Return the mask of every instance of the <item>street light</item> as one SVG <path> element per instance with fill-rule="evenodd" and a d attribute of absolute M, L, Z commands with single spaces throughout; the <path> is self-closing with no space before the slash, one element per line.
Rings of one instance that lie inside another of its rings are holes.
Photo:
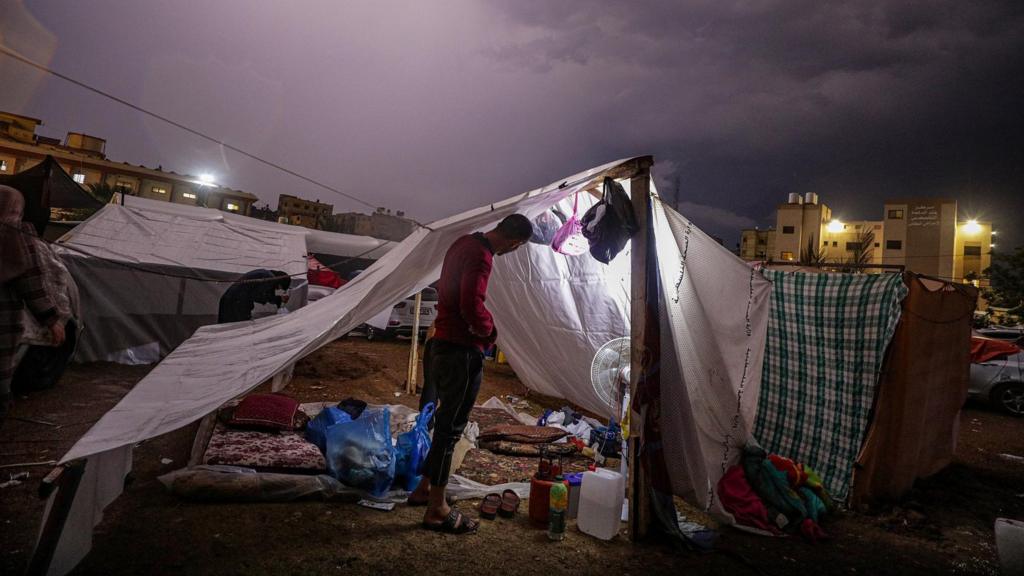
<path fill-rule="evenodd" d="M 972 219 L 966 222 L 963 228 L 965 233 L 970 234 L 978 234 L 981 230 L 981 225 L 977 221 Z"/>
<path fill-rule="evenodd" d="M 827 226 L 827 231 L 834 234 L 837 233 L 842 232 L 845 226 L 838 220 L 831 220 Z"/>
<path fill-rule="evenodd" d="M 214 185 L 214 176 L 209 173 L 201 173 L 198 177 L 201 184 L 208 185 Z"/>

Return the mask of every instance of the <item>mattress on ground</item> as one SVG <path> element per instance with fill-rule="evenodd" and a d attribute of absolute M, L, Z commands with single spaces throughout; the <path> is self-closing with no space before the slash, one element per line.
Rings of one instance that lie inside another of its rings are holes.
<path fill-rule="evenodd" d="M 210 440 L 203 458 L 203 463 L 211 465 L 226 465 L 250 467 L 259 471 L 316 474 L 326 472 L 326 460 L 315 444 L 306 441 L 301 432 L 264 432 L 248 430 L 233 429 L 218 423 Z"/>

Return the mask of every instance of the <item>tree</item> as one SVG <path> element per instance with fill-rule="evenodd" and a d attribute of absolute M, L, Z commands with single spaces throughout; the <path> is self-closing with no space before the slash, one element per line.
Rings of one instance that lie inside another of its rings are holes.
<path fill-rule="evenodd" d="M 1024 321 L 1024 247 L 1018 247 L 1014 252 L 1009 254 L 993 253 L 991 267 L 984 271 L 984 275 L 988 277 L 990 286 L 984 292 L 984 296 L 992 306 L 1009 309 L 1008 314 L 1018 322 Z"/>
<path fill-rule="evenodd" d="M 873 258 L 873 245 L 875 237 L 873 230 L 869 229 L 865 229 L 858 233 L 856 241 L 858 245 L 854 257 L 854 263 L 862 266 L 870 264 Z"/>
<path fill-rule="evenodd" d="M 819 265 L 827 262 L 827 250 L 820 250 L 814 236 L 808 239 L 807 246 L 801 251 L 800 258 L 800 264 Z"/>

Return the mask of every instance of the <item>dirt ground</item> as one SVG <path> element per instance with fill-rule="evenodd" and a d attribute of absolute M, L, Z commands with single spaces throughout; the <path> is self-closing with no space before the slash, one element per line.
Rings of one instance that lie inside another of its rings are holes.
<path fill-rule="evenodd" d="M 416 573 L 421 574 L 653 574 L 998 574 L 992 523 L 998 516 L 1024 518 L 1024 464 L 1000 454 L 1024 456 L 1024 420 L 1010 418 L 982 406 L 969 405 L 962 413 L 958 454 L 952 466 L 919 484 L 901 503 L 868 512 L 847 512 L 824 523 L 833 540 L 815 546 L 793 538 L 766 538 L 724 529 L 713 553 L 697 553 L 672 542 L 629 543 L 623 536 L 605 543 L 579 533 L 571 525 L 564 542 L 548 542 L 545 531 L 532 528 L 523 513 L 513 520 L 484 521 L 478 534 L 454 537 L 420 530 L 421 511 L 400 505 L 390 512 L 373 511 L 351 503 L 313 501 L 265 504 L 213 504 L 182 501 L 170 495 L 155 478 L 184 464 L 191 443 L 189 429 L 147 441 L 135 450 L 135 477 L 96 529 L 93 550 L 75 574 L 250 574 L 311 575 Z M 150 368 L 95 364 L 74 366 L 55 389 L 20 398 L 0 433 L 0 466 L 57 459 L 108 409 L 113 406 Z M 289 391 L 303 402 L 358 397 L 371 401 L 416 405 L 416 397 L 403 394 L 409 342 L 369 342 L 348 337 L 325 348 L 300 363 Z M 0 468 L 0 483 L 26 470 L 31 476 L 0 491 L 0 573 L 19 574 L 26 567 L 45 507 L 35 493 L 49 466 Z M 480 401 L 494 395 L 526 396 L 526 390 L 507 366 L 487 363 Z M 533 412 L 561 405 L 559 401 L 528 395 Z"/>

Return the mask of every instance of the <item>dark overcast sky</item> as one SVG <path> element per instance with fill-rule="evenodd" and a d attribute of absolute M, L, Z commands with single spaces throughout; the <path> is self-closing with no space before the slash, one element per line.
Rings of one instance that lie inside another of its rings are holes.
<path fill-rule="evenodd" d="M 775 206 L 790 192 L 816 191 L 841 219 L 881 218 L 884 198 L 943 195 L 959 200 L 962 213 L 994 221 L 1004 246 L 1024 243 L 1020 223 L 1024 208 L 1024 1 L 691 1 L 637 2 L 522 0 L 499 2 L 336 2 L 144 0 L 69 2 L 0 0 L 0 38 L 7 45 L 89 83 L 376 203 L 426 221 L 509 196 L 619 157 L 654 153 L 661 194 L 671 196 L 678 182 L 680 211 L 732 247 L 742 226 L 772 224 Z M 252 192 L 274 205 L 280 192 L 334 203 L 337 212 L 363 207 L 231 153 L 5 58 L 0 58 L 0 109 L 44 118 L 43 135 L 58 136 L 71 129 L 105 137 L 110 158 L 191 173 L 212 172 L 225 184 Z"/>

